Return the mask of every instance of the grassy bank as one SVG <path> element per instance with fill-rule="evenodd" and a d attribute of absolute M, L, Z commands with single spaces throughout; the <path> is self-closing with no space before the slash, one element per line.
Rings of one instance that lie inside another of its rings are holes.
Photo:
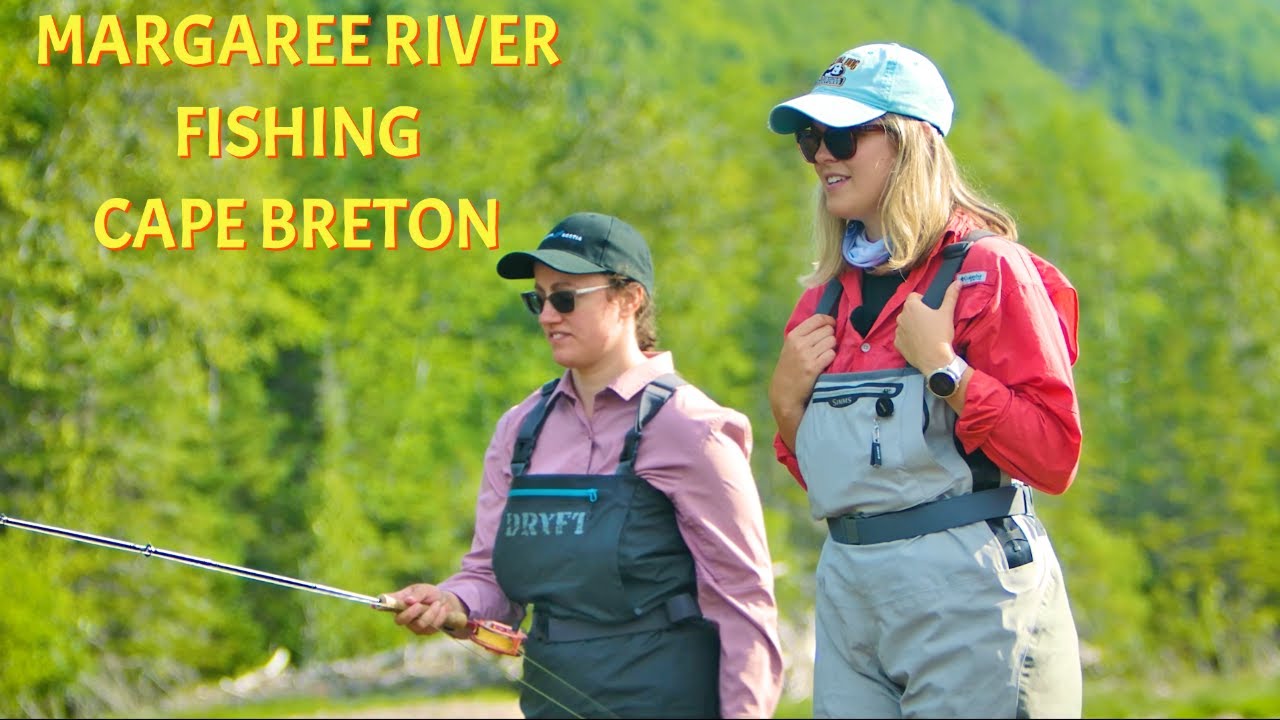
<path fill-rule="evenodd" d="M 1084 712 L 1085 718 L 1280 718 L 1280 677 L 1259 675 L 1223 677 L 1189 675 L 1180 677 L 1143 680 L 1096 679 L 1086 682 Z M 314 717 L 465 717 L 466 708 L 475 708 L 474 717 L 485 717 L 485 709 L 497 704 L 514 702 L 516 690 L 508 688 L 491 688 L 467 693 L 429 697 L 418 694 L 372 694 L 355 697 L 303 697 L 259 703 L 199 708 L 175 715 L 179 718 L 289 718 Z M 775 714 L 775 718 L 804 718 L 812 716 L 811 702 L 806 699 L 781 702 Z M 435 713 L 431 709 L 437 705 L 443 712 Z"/>

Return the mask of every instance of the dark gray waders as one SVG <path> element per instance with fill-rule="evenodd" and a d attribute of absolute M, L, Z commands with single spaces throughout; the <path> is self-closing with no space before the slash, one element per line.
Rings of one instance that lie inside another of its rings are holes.
<path fill-rule="evenodd" d="M 557 381 L 544 385 L 540 402 L 522 423 L 512 460 L 513 481 L 493 551 L 493 570 L 505 594 L 514 602 L 534 606 L 525 651 L 528 658 L 557 677 L 526 661 L 523 680 L 539 692 L 523 688 L 519 706 L 528 718 L 571 717 L 718 717 L 719 711 L 718 673 L 720 646 L 717 628 L 702 617 L 697 604 L 694 563 L 678 529 L 672 502 L 633 471 L 642 429 L 684 380 L 668 374 L 650 383 L 643 391 L 635 425 L 628 434 L 617 468 L 612 475 L 562 475 L 526 472 Z"/>

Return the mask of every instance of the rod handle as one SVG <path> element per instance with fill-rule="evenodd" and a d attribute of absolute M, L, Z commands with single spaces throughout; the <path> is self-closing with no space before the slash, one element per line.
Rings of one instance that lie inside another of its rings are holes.
<path fill-rule="evenodd" d="M 448 613 L 443 624 L 444 629 L 454 633 L 458 633 L 466 631 L 469 623 L 468 616 L 462 612 L 453 611 Z"/>
<path fill-rule="evenodd" d="M 453 611 L 447 614 L 444 624 L 444 629 L 453 632 L 461 632 L 466 630 L 469 622 L 466 613 Z M 377 596 L 377 603 L 373 607 L 379 610 L 395 612 L 399 612 L 409 607 L 404 602 L 396 598 L 384 594 Z"/>
<path fill-rule="evenodd" d="M 373 605 L 374 609 L 393 612 L 399 612 L 409 607 L 403 601 L 385 594 L 377 595 L 377 603 Z"/>

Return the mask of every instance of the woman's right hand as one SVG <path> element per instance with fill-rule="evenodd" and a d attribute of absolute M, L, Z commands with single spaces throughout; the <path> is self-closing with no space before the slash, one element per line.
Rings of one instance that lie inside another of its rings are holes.
<path fill-rule="evenodd" d="M 834 360 L 836 344 L 834 318 L 825 314 L 816 314 L 800 322 L 786 337 L 769 386 L 769 400 L 781 437 L 788 447 L 794 450 L 796 433 L 807 402 L 817 378 Z"/>
<path fill-rule="evenodd" d="M 398 601 L 407 607 L 396 614 L 394 622 L 419 635 L 431 635 L 441 630 L 455 637 L 466 638 L 468 631 L 467 627 L 445 627 L 446 619 L 451 614 L 459 613 L 464 617 L 468 616 L 468 609 L 454 594 L 427 583 L 417 583 L 385 596 Z"/>

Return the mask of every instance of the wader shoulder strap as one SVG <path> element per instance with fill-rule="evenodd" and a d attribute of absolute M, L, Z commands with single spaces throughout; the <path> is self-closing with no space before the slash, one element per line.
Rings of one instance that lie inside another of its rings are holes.
<path fill-rule="evenodd" d="M 634 462 L 643 427 L 654 417 L 678 387 L 688 383 L 674 372 L 659 377 L 650 382 L 642 392 L 634 427 L 629 430 L 624 441 L 616 474 L 621 475 L 630 475 L 634 470 Z"/>
<path fill-rule="evenodd" d="M 924 304 L 933 309 L 939 309 L 948 286 L 954 279 L 960 268 L 969 249 L 973 243 L 985 237 L 994 236 L 994 232 L 980 228 L 972 231 L 966 235 L 964 239 L 943 248 L 943 262 L 923 298 Z"/>
<path fill-rule="evenodd" d="M 815 314 L 826 314 L 835 317 L 839 306 L 839 302 L 842 294 L 842 286 L 838 275 L 827 282 L 822 296 L 815 311 Z"/>
<path fill-rule="evenodd" d="M 549 413 L 552 395 L 559 382 L 560 378 L 556 378 L 544 384 L 540 390 L 540 397 L 537 404 L 524 419 L 520 427 L 516 440 L 511 463 L 512 474 L 513 478 L 523 475 L 531 458 L 537 437 Z"/>

